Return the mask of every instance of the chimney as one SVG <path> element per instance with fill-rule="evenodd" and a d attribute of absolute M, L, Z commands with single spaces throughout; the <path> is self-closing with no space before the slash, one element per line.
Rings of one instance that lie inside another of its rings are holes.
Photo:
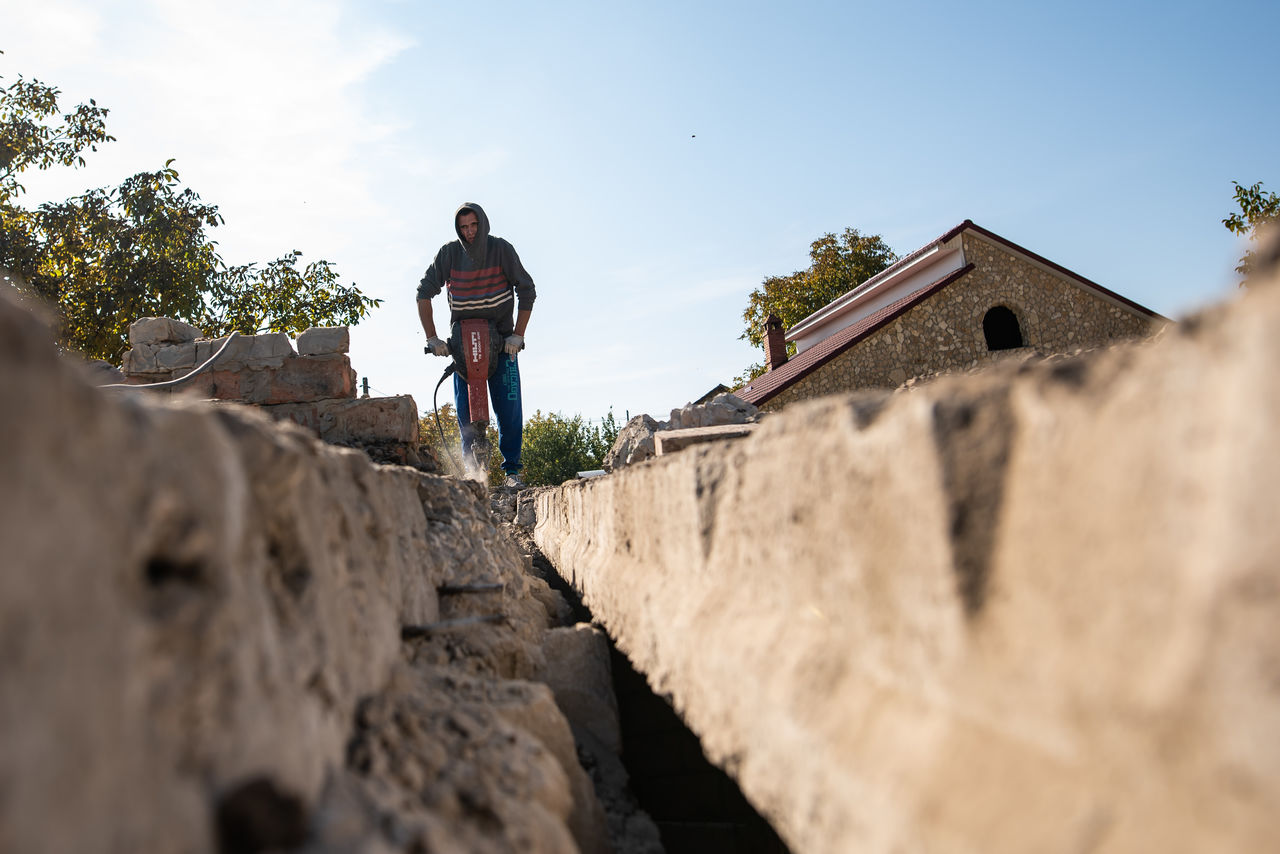
<path fill-rule="evenodd" d="M 770 314 L 766 321 L 766 370 L 773 370 L 782 366 L 788 359 L 787 351 L 782 322 L 776 315 Z"/>

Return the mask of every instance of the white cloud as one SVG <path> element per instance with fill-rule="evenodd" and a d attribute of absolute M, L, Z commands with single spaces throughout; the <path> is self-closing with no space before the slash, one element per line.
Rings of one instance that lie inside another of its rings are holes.
<path fill-rule="evenodd" d="M 136 170 L 156 168 L 172 156 L 185 182 L 221 208 L 228 224 L 215 233 L 229 262 L 263 259 L 297 247 L 315 255 L 337 256 L 353 240 L 351 221 L 375 219 L 384 213 L 373 186 L 379 161 L 376 148 L 395 133 L 396 125 L 368 112 L 362 88 L 375 72 L 412 44 L 405 36 L 356 14 L 360 7 L 344 0 L 228 0 L 214 5 L 177 0 L 100 3 L 95 7 L 60 0 L 40 6 L 21 6 L 6 27 L 22 46 L 21 56 L 6 57 L 19 72 L 24 59 L 38 58 L 48 82 L 63 86 L 70 101 L 93 97 L 112 110 L 107 127 L 119 139 L 95 158 L 101 169 L 49 181 L 49 195 L 77 191 L 86 181 L 109 184 Z"/>
<path fill-rule="evenodd" d="M 42 58 L 42 70 L 37 74 L 26 73 L 26 76 L 47 76 L 94 50 L 99 42 L 103 19 L 100 12 L 88 3 L 71 2 L 53 3 L 33 3 L 20 0 L 0 0 L 0 21 L 4 21 L 0 49 L 11 55 L 38 56 Z M 13 76 L 25 70 L 17 67 Z M 57 84 L 51 79 L 44 82 Z"/>

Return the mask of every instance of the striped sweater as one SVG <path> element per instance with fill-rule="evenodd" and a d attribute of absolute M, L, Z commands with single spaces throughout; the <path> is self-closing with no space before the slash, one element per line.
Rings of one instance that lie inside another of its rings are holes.
<path fill-rule="evenodd" d="M 469 247 L 460 240 L 450 242 L 441 248 L 421 279 L 417 292 L 417 300 L 430 299 L 446 289 L 451 316 L 450 323 L 469 318 L 492 319 L 502 335 L 511 334 L 514 329 L 514 309 L 530 310 L 536 296 L 534 284 L 511 244 L 503 239 L 489 235 L 487 218 L 475 203 L 468 203 L 465 207 L 478 213 L 480 228 L 473 246 Z"/>

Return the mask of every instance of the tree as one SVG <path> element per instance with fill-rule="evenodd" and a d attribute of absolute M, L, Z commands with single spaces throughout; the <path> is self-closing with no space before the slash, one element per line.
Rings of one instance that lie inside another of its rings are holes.
<path fill-rule="evenodd" d="M 558 413 L 542 414 L 539 409 L 524 425 L 524 443 L 522 457 L 524 481 L 530 486 L 545 485 L 557 485 L 575 477 L 579 471 L 598 469 L 615 441 L 619 428 L 611 410 L 596 428 L 587 424 L 579 413 L 568 419 Z"/>
<path fill-rule="evenodd" d="M 1233 181 L 1235 189 L 1234 197 L 1241 211 L 1233 213 L 1222 220 L 1227 229 L 1235 234 L 1248 237 L 1251 243 L 1256 243 L 1260 232 L 1280 221 L 1280 196 L 1273 192 L 1263 192 L 1261 182 L 1245 187 Z M 1257 248 L 1253 247 L 1244 254 L 1235 270 L 1246 279 L 1240 284 L 1245 285 L 1254 271 L 1257 260 Z"/>
<path fill-rule="evenodd" d="M 763 346 L 765 339 L 765 323 L 770 314 L 778 315 L 785 327 L 790 327 L 891 265 L 898 258 L 879 235 L 863 235 L 857 229 L 846 228 L 841 236 L 829 232 L 810 244 L 810 268 L 784 276 L 769 276 L 749 295 L 747 308 L 743 312 L 745 328 L 740 337 L 756 347 Z M 740 386 L 764 372 L 763 364 L 755 364 L 737 381 Z M 789 345 L 789 352 L 794 354 L 794 345 Z"/>
<path fill-rule="evenodd" d="M 354 325 L 382 301 L 364 296 L 357 287 L 340 284 L 330 262 L 320 260 L 299 271 L 297 250 L 265 265 L 226 266 L 207 232 L 223 223 L 216 206 L 205 203 L 193 189 L 182 187 L 171 159 L 158 171 L 137 173 L 115 188 L 93 189 L 67 200 L 25 210 L 16 201 L 26 190 L 17 180 L 24 170 L 84 166 L 83 153 L 113 139 L 105 130 L 107 111 L 93 101 L 59 117 L 59 89 L 19 76 L 14 83 L 0 88 L 0 265 L 19 273 L 34 294 L 56 307 L 61 345 L 90 357 L 118 361 L 127 344 L 127 325 L 141 316 L 163 315 L 191 322 L 210 336 L 275 331 L 297 334 L 312 325 Z"/>

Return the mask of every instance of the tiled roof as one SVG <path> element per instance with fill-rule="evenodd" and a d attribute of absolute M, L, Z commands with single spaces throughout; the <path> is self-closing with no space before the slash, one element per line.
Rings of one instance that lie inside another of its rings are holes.
<path fill-rule="evenodd" d="M 864 281 L 831 302 L 799 321 L 787 331 L 789 335 L 817 316 L 835 307 L 846 303 L 884 281 L 896 275 L 932 249 L 948 242 L 967 227 L 978 228 L 967 218 L 963 223 L 950 229 L 942 235 L 899 259 L 882 271 Z"/>
<path fill-rule="evenodd" d="M 805 377 L 848 349 L 856 343 L 937 291 L 960 278 L 974 267 L 971 263 L 959 270 L 945 276 L 862 319 L 858 323 L 837 332 L 790 360 L 778 369 L 767 372 L 733 393 L 738 397 L 759 406 L 795 382 Z M 1140 314 L 1163 320 L 1163 316 L 1072 271 L 1018 245 L 966 219 L 937 238 L 904 257 L 819 311 L 824 311 L 839 302 L 844 302 L 895 275 L 931 248 L 947 243 L 964 231 L 970 230 L 992 241 L 1015 251 Z M 815 315 L 798 322 L 798 328 Z"/>
<path fill-rule="evenodd" d="M 958 269 L 869 315 L 853 325 L 839 331 L 789 360 L 785 364 L 758 377 L 746 386 L 735 391 L 736 396 L 759 407 L 789 386 L 815 371 L 857 343 L 929 297 L 961 278 L 973 269 L 973 263 Z"/>

